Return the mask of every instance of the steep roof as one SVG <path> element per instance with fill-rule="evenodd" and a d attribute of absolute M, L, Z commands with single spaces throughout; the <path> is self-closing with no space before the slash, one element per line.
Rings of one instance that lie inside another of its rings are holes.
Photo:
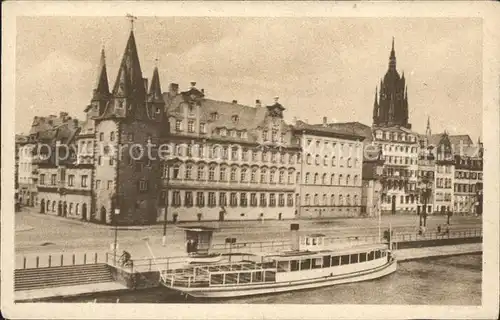
<path fill-rule="evenodd" d="M 105 57 L 104 47 L 101 51 L 100 64 L 99 62 L 98 74 L 93 94 L 93 100 L 97 100 L 107 98 L 109 95 L 109 87 Z"/>
<path fill-rule="evenodd" d="M 448 137 L 452 146 L 453 146 L 455 150 L 459 150 L 461 144 L 464 147 L 468 146 L 466 147 L 472 146 L 474 145 L 472 140 L 469 135 L 449 135 L 449 137 Z"/>
<path fill-rule="evenodd" d="M 145 90 L 140 63 L 139 60 L 136 43 L 133 31 L 131 31 L 127 43 L 122 59 L 115 83 L 113 90 L 113 95 L 127 97 L 132 96 L 141 101 L 144 101 L 145 95 Z"/>
<path fill-rule="evenodd" d="M 351 131 L 346 128 L 339 128 L 321 125 L 314 125 L 308 124 L 300 120 L 295 124 L 294 129 L 298 131 L 303 130 L 310 131 L 314 133 L 321 134 L 321 133 L 334 136 L 345 139 L 352 140 L 364 140 L 365 136 L 356 133 Z"/>
<path fill-rule="evenodd" d="M 371 127 L 362 123 L 358 122 L 344 122 L 342 123 L 331 123 L 327 124 L 327 126 L 333 129 L 334 129 L 361 136 L 365 138 L 365 141 L 370 141 L 372 138 L 372 131 Z"/>
<path fill-rule="evenodd" d="M 30 135 L 40 133 L 45 131 L 50 130 L 62 124 L 63 120 L 55 115 L 51 115 L 47 117 L 43 117 L 35 116 L 33 119 L 32 125 L 29 133 Z"/>

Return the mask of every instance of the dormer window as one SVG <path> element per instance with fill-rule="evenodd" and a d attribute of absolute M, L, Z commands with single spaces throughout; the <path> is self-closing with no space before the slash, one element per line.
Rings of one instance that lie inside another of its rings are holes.
<path fill-rule="evenodd" d="M 239 119 L 238 115 L 233 115 L 232 118 L 233 123 L 234 122 L 238 122 L 239 120 Z"/>

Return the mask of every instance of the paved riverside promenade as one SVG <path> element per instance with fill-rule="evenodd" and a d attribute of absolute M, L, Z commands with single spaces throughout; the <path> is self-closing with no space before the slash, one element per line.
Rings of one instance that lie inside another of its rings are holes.
<path fill-rule="evenodd" d="M 118 282 L 106 282 L 108 283 L 89 284 L 87 285 L 50 288 L 33 290 L 19 291 L 15 291 L 15 298 L 16 302 L 21 302 L 50 300 L 50 298 L 89 295 L 96 293 L 101 293 L 115 291 L 128 291 L 133 290 L 128 288 L 123 284 Z M 393 251 L 395 256 L 400 262 L 421 259 L 470 254 L 477 254 L 482 253 L 482 243 L 472 243 L 470 244 L 460 244 L 419 248 L 402 249 Z M 141 271 L 135 269 L 134 273 L 140 273 Z M 153 265 L 153 273 L 155 267 Z"/>

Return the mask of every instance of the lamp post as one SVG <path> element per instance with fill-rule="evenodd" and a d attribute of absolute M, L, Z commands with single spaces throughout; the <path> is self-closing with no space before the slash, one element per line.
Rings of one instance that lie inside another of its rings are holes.
<path fill-rule="evenodd" d="M 421 196 L 423 201 L 423 207 L 420 213 L 419 226 L 423 226 L 426 227 L 427 213 L 427 206 L 428 202 L 429 194 L 431 190 L 431 182 L 427 179 L 422 179 L 419 186 L 421 192 Z"/>
<path fill-rule="evenodd" d="M 170 167 L 168 159 L 165 163 L 166 177 L 166 194 L 164 210 L 164 216 L 163 231 L 162 242 L 162 246 L 166 246 L 166 237 L 167 225 L 168 211 L 169 199 L 169 195 L 170 187 L 169 189 L 170 171 Z"/>
<path fill-rule="evenodd" d="M 114 209 L 113 215 L 114 229 L 114 242 L 113 246 L 114 258 L 114 265 L 116 265 L 117 247 L 118 224 L 118 217 L 120 213 L 120 209 L 119 204 L 118 197 L 115 193 L 112 198 L 112 206 Z"/>

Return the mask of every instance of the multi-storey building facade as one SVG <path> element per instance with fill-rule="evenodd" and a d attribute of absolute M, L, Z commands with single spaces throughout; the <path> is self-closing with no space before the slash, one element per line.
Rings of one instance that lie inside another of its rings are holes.
<path fill-rule="evenodd" d="M 305 218 L 349 217 L 361 215 L 361 198 L 363 150 L 363 136 L 349 133 L 329 127 L 326 123 L 322 125 L 309 125 L 299 120 L 295 126 L 296 134 L 301 139 L 303 156 L 300 170 L 301 174 L 299 190 L 299 216 Z"/>
<path fill-rule="evenodd" d="M 292 127 L 284 122 L 283 115 L 284 107 L 276 100 L 271 106 L 263 106 L 258 99 L 255 107 L 243 106 L 234 101 L 230 103 L 208 99 L 192 82 L 192 87 L 187 91 L 179 93 L 177 84 L 171 84 L 169 92 L 165 94 L 166 108 L 170 131 L 168 135 L 168 155 L 164 164 L 163 177 L 163 197 L 168 198 L 167 219 L 175 221 L 200 220 L 290 219 L 295 217 L 295 195 L 299 164 L 301 160 L 298 141 L 293 136 Z"/>
<path fill-rule="evenodd" d="M 20 146 L 18 156 L 18 183 L 19 201 L 21 205 L 30 206 L 35 206 L 35 199 L 37 195 L 37 189 L 34 183 L 34 174 L 33 155 L 35 144 L 27 143 Z"/>

